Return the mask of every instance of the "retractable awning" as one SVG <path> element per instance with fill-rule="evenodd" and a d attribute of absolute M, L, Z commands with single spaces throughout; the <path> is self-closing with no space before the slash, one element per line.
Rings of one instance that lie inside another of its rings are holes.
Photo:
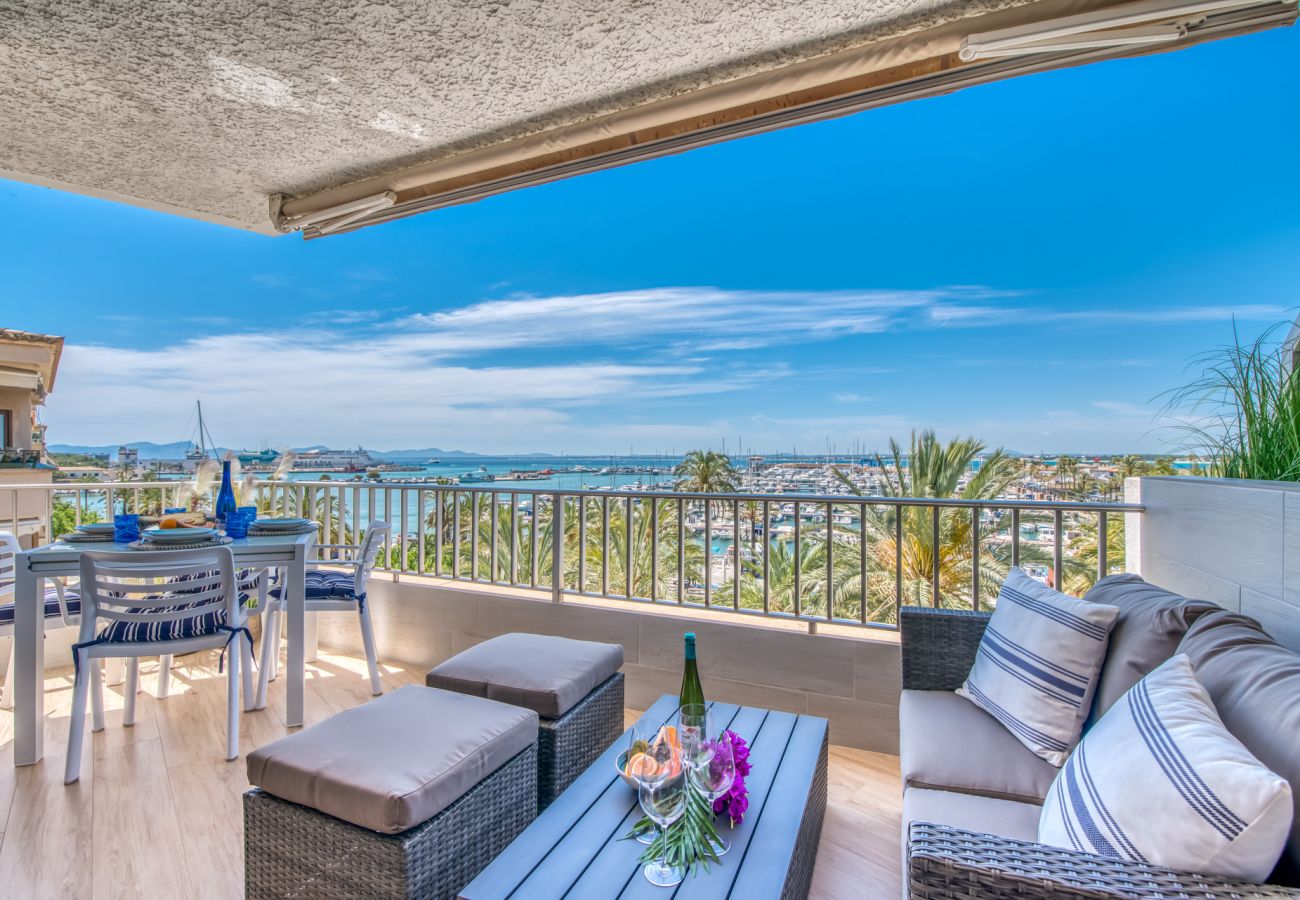
<path fill-rule="evenodd" d="M 552 4 L 474 0 L 453 4 L 393 0 L 381 7 L 328 0 L 293 8 L 242 0 L 224 4 L 138 4 L 111 12 L 90 0 L 50 0 L 37 4 L 0 2 L 0 174 L 271 233 L 333 234 L 503 192 L 734 138 L 1026 74 L 1117 57 L 1172 49 L 1294 22 L 1296 0 L 1145 0 L 1123 3 L 1110 0 L 811 0 L 787 6 L 754 0 L 698 0 L 689 6 L 616 0 L 559 0 Z"/>

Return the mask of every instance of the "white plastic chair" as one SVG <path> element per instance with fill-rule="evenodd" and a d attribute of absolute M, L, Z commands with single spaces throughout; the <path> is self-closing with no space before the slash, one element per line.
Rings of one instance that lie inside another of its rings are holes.
<path fill-rule="evenodd" d="M 16 555 L 23 550 L 13 533 L 0 532 L 0 638 L 12 638 L 14 631 L 15 596 L 14 590 Z M 76 590 L 67 588 L 63 578 L 50 578 L 54 586 L 44 592 L 45 614 L 45 630 L 52 630 L 77 626 L 79 622 L 80 598 Z M 0 693 L 0 708 L 13 709 L 13 685 L 16 653 L 11 645 L 3 689 Z"/>
<path fill-rule="evenodd" d="M 306 576 L 305 609 L 307 613 L 349 611 L 358 613 L 373 696 L 382 693 L 369 606 L 366 600 L 366 585 L 380 552 L 391 532 L 391 527 L 385 522 L 370 522 L 361 545 L 319 544 L 314 546 L 319 558 L 309 561 Z M 280 636 L 280 617 L 285 607 L 283 583 L 269 589 L 263 608 L 261 658 L 255 706 L 260 709 L 265 703 L 267 682 L 277 674 Z M 352 569 L 351 572 L 329 571 L 321 567 Z"/>
<path fill-rule="evenodd" d="M 241 678 L 246 705 L 252 694 L 251 667 L 251 637 L 246 626 L 246 614 L 235 579 L 233 557 L 228 547 L 179 551 L 150 551 L 134 553 L 85 551 L 81 557 L 82 614 L 79 641 L 72 649 L 76 671 L 64 783 L 73 783 L 79 779 L 87 693 L 93 685 L 93 731 L 104 729 L 103 687 L 99 659 L 128 658 L 123 724 L 133 725 L 139 659 L 228 647 L 233 641 L 239 646 L 227 659 L 227 760 L 236 759 L 238 751 Z"/>
<path fill-rule="evenodd" d="M 251 616 L 260 612 L 266 605 L 266 593 L 269 582 L 269 571 L 265 569 L 243 569 L 236 572 L 237 585 L 241 595 L 250 596 L 255 591 L 259 597 L 256 606 L 246 604 L 246 615 Z M 156 692 L 157 699 L 165 699 L 169 696 L 171 672 L 173 661 L 173 654 L 164 654 L 159 658 L 159 674 Z M 128 677 L 134 685 L 138 682 L 138 660 L 134 659 L 128 663 Z"/>

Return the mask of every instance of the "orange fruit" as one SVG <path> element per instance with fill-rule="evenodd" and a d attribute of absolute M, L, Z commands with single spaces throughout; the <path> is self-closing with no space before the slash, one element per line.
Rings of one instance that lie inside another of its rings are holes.
<path fill-rule="evenodd" d="M 625 771 L 629 777 L 652 777 L 656 775 L 659 769 L 658 763 L 645 753 L 637 753 L 628 759 Z"/>
<path fill-rule="evenodd" d="M 180 527 L 179 522 L 174 518 L 164 518 L 159 522 L 159 527 L 163 529 L 174 529 Z"/>
<path fill-rule="evenodd" d="M 680 751 L 681 745 L 679 734 L 675 726 L 669 725 L 664 725 L 659 734 L 659 738 L 666 741 L 672 747 L 676 750 Z"/>

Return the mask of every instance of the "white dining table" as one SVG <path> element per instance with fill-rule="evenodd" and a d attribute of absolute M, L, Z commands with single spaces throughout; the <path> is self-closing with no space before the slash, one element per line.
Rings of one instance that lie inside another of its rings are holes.
<path fill-rule="evenodd" d="M 14 761 L 16 766 L 39 763 L 44 753 L 44 579 L 78 575 L 82 551 L 117 551 L 128 555 L 136 553 L 125 545 L 106 542 L 65 543 L 59 542 L 19 553 L 15 561 L 13 652 L 15 656 L 14 729 Z M 285 568 L 287 646 L 287 697 L 285 721 L 288 726 L 300 726 L 304 719 L 304 688 L 306 653 L 305 573 L 317 535 L 313 533 L 278 536 L 259 536 L 236 539 L 229 544 L 237 568 Z"/>

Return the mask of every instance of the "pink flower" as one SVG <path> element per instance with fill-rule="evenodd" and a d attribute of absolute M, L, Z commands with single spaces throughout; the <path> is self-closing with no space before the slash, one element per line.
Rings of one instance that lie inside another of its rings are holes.
<path fill-rule="evenodd" d="M 733 828 L 742 821 L 748 805 L 747 790 L 744 777 L 752 770 L 749 761 L 749 749 L 745 741 L 729 729 L 723 736 L 731 745 L 736 771 L 736 777 L 732 785 L 724 795 L 714 801 L 714 815 L 727 814 Z"/>

